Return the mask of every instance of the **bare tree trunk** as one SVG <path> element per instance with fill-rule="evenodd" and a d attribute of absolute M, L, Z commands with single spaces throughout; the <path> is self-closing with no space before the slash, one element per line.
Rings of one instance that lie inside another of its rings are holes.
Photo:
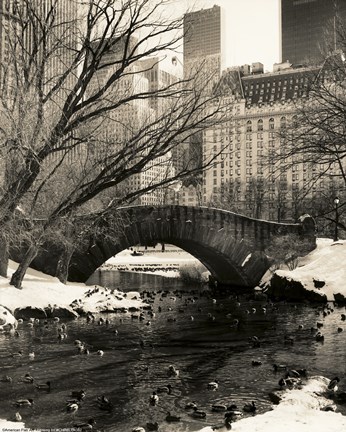
<path fill-rule="evenodd" d="M 31 245 L 27 250 L 24 256 L 17 269 L 13 274 L 11 278 L 10 284 L 14 286 L 19 289 L 22 289 L 22 282 L 26 273 L 26 272 L 30 265 L 33 260 L 37 254 L 38 250 L 38 246 L 36 245 Z"/>
<path fill-rule="evenodd" d="M 68 274 L 70 261 L 72 257 L 75 248 L 71 247 L 65 246 L 62 251 L 59 258 L 57 265 L 56 273 L 56 277 L 64 284 L 66 284 L 68 279 Z"/>
<path fill-rule="evenodd" d="M 6 238 L 2 235 L 0 233 L 0 276 L 5 277 L 7 277 L 8 259 L 8 246 Z"/>

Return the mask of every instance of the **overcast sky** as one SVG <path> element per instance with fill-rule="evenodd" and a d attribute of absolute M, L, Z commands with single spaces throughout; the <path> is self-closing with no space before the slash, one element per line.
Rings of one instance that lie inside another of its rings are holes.
<path fill-rule="evenodd" d="M 223 21 L 223 31 L 224 35 L 223 44 L 223 52 L 224 62 L 223 67 L 246 64 L 250 64 L 258 61 L 264 64 L 265 70 L 271 71 L 274 63 L 280 62 L 280 18 L 279 14 L 280 0 L 171 0 L 170 3 L 176 13 L 179 9 L 182 14 L 188 9 L 198 10 L 204 8 L 210 8 L 216 4 L 222 7 Z"/>

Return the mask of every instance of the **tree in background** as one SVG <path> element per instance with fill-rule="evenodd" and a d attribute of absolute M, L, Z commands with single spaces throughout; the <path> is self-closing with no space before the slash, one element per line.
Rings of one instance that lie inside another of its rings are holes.
<path fill-rule="evenodd" d="M 308 97 L 299 99 L 296 103 L 296 112 L 291 122 L 286 129 L 281 131 L 280 138 L 284 145 L 276 156 L 276 162 L 283 163 L 290 161 L 290 166 L 299 165 L 303 168 L 304 186 L 300 191 L 292 191 L 292 199 L 293 207 L 299 208 L 302 203 L 309 204 L 307 210 L 321 221 L 326 213 L 333 219 L 334 206 L 333 201 L 336 195 L 341 199 L 341 211 L 343 207 L 343 198 L 346 185 L 346 129 L 345 125 L 346 107 L 346 65 L 345 61 L 346 43 L 346 37 L 345 24 L 340 18 L 333 23 L 332 29 L 326 28 L 325 34 L 326 38 L 323 50 L 324 60 L 321 65 L 316 66 L 306 75 L 307 79 L 306 91 Z M 326 219 L 321 225 L 325 228 Z M 314 199 L 319 195 L 320 199 Z M 295 214 L 300 213 L 299 209 Z"/>
<path fill-rule="evenodd" d="M 178 79 L 154 89 L 145 86 L 139 77 L 153 69 L 141 62 L 149 57 L 157 57 L 156 65 L 168 53 L 175 51 L 181 43 L 181 19 L 167 20 L 162 18 L 165 0 L 91 0 L 87 2 L 55 0 L 47 6 L 45 0 L 37 1 L 24 0 L 19 4 L 15 3 L 13 13 L 17 19 L 9 22 L 9 38 L 10 56 L 2 66 L 0 111 L 1 125 L 1 154 L 6 173 L 3 180 L 0 197 L 0 226 L 6 243 L 17 244 L 15 212 L 19 207 L 30 225 L 35 226 L 26 240 L 27 251 L 10 282 L 20 288 L 26 269 L 45 242 L 54 240 L 64 245 L 73 232 L 79 239 L 87 228 L 76 228 L 83 215 L 93 214 L 88 220 L 89 231 L 96 229 L 100 220 L 114 212 L 119 206 L 133 202 L 136 198 L 207 168 L 213 161 L 198 167 L 182 152 L 180 170 L 171 170 L 170 175 L 152 176 L 144 185 L 137 180 L 146 171 L 153 174 L 155 165 L 166 168 L 176 148 L 183 146 L 188 139 L 214 124 L 228 120 L 230 107 L 223 106 L 221 99 L 205 90 L 208 80 L 202 67 L 189 79 Z M 142 105 L 143 110 L 138 122 L 133 122 L 130 114 Z M 163 102 L 157 111 L 146 108 L 153 99 Z M 42 218 L 42 223 L 36 224 L 37 218 Z M 72 255 L 69 246 L 67 256 Z M 66 3 L 71 9 L 65 10 Z"/>

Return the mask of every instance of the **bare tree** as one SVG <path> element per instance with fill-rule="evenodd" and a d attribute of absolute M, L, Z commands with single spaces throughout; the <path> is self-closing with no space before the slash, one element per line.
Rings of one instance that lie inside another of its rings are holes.
<path fill-rule="evenodd" d="M 321 207 L 317 201 L 312 199 L 319 191 L 325 198 L 330 206 L 329 211 L 333 209 L 332 199 L 336 196 L 343 197 L 346 184 L 346 148 L 345 144 L 346 132 L 346 100 L 345 96 L 346 74 L 345 52 L 346 44 L 346 38 L 345 23 L 338 17 L 325 32 L 325 42 L 321 48 L 324 60 L 318 65 L 312 66 L 305 76 L 305 96 L 298 99 L 295 104 L 296 111 L 287 127 L 280 131 L 280 139 L 283 145 L 275 156 L 275 162 L 280 166 L 300 168 L 304 180 L 299 189 L 292 191 L 292 202 L 293 210 L 300 208 L 302 203 L 308 205 L 315 217 L 322 217 L 326 210 Z M 299 210 L 294 212 L 299 214 Z M 332 196 L 328 196 L 331 192 Z"/>
<path fill-rule="evenodd" d="M 211 164 L 211 159 L 203 166 L 198 166 L 185 156 L 180 168 L 142 183 L 135 182 L 146 171 L 154 173 L 154 166 L 167 167 L 175 149 L 184 146 L 189 139 L 217 122 L 227 121 L 231 107 L 222 106 L 222 100 L 206 90 L 208 81 L 203 66 L 189 79 L 177 79 L 153 89 L 146 86 L 143 76 L 154 68 L 141 63 L 144 59 L 155 56 L 158 64 L 163 56 L 177 49 L 181 41 L 181 20 L 166 20 L 161 17 L 165 0 L 91 0 L 87 2 L 55 0 L 47 6 L 44 0 L 35 2 L 24 0 L 15 10 L 16 19 L 11 23 L 11 55 L 4 67 L 3 76 L 11 76 L 11 80 L 2 79 L 1 108 L 1 150 L 7 173 L 4 179 L 0 197 L 0 225 L 5 229 L 10 226 L 16 207 L 21 206 L 28 220 L 45 219 L 32 233 L 26 253 L 11 282 L 19 288 L 28 266 L 47 239 L 68 236 L 70 231 L 62 228 L 67 219 L 73 224 L 81 215 L 93 212 L 96 219 L 90 221 L 89 228 L 94 229 L 100 216 L 115 211 L 118 206 L 131 202 L 143 193 L 149 193 L 198 172 Z M 164 101 L 156 111 L 148 106 L 153 99 Z M 65 4 L 80 10 L 79 14 L 66 14 Z M 123 112 L 139 114 L 125 117 Z M 82 232 L 71 228 L 80 237 Z"/>

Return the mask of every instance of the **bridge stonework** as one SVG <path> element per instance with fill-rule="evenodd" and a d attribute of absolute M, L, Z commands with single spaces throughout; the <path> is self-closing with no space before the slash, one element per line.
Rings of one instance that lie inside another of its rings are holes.
<path fill-rule="evenodd" d="M 310 251 L 316 247 L 315 223 L 311 217 L 307 215 L 303 216 L 298 224 L 285 224 L 253 219 L 228 211 L 204 207 L 170 206 L 133 206 L 116 210 L 121 217 L 122 223 L 121 233 L 117 241 L 111 241 L 105 237 L 93 238 L 88 247 L 84 249 L 76 251 L 72 257 L 69 270 L 69 280 L 85 282 L 95 270 L 111 257 L 128 247 L 139 244 L 154 244 L 159 241 L 175 245 L 185 250 L 202 262 L 211 273 L 212 277 L 220 284 L 242 287 L 255 287 L 269 267 L 270 263 L 264 251 L 274 238 L 289 234 L 296 235 L 304 244 L 308 242 Z"/>

